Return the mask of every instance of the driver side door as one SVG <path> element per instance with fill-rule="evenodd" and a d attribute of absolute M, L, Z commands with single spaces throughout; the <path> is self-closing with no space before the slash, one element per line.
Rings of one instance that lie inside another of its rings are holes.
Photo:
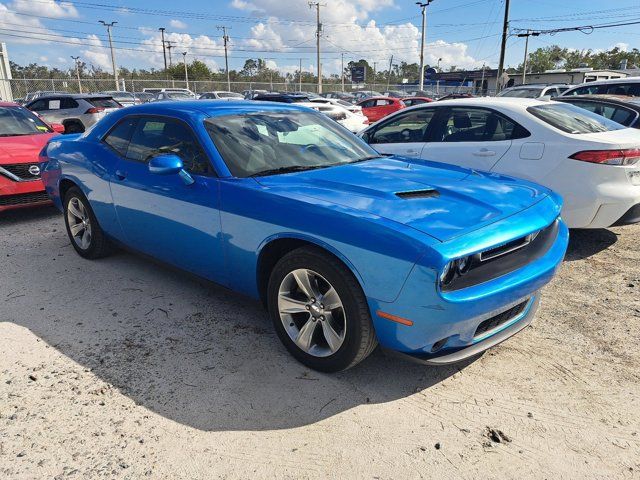
<path fill-rule="evenodd" d="M 117 151 L 119 157 L 110 183 L 114 206 L 126 244 L 132 248 L 179 267 L 220 283 L 225 283 L 219 204 L 219 182 L 211 163 L 191 127 L 186 123 L 176 118 L 161 116 L 124 117 L 102 140 Z M 189 185 L 177 174 L 164 175 L 150 172 L 147 163 L 156 156 L 169 153 L 181 158 L 185 170 L 195 181 Z"/>
<path fill-rule="evenodd" d="M 371 132 L 366 134 L 365 139 L 375 149 L 381 153 L 412 157 L 419 157 L 428 141 L 432 126 L 432 122 L 438 109 L 433 107 L 431 108 L 423 108 L 400 113 L 387 120 Z"/>

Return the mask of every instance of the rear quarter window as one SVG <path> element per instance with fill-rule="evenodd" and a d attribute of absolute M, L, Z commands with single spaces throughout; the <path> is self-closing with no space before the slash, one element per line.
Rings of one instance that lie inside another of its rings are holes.
<path fill-rule="evenodd" d="M 111 98 L 90 98 L 86 100 L 95 107 L 108 108 L 119 108 L 120 106 L 116 101 Z"/>
<path fill-rule="evenodd" d="M 546 105 L 539 105 L 526 108 L 529 113 L 551 126 L 566 133 L 575 134 L 597 133 L 622 129 L 625 127 L 604 117 L 571 104 L 555 102 Z"/>

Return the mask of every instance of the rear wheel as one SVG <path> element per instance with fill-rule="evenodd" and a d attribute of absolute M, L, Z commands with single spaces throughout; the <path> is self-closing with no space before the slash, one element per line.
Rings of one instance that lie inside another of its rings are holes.
<path fill-rule="evenodd" d="M 72 245 L 77 252 L 79 254 L 85 258 L 94 259 L 103 257 L 107 255 L 111 252 L 111 246 L 108 240 L 105 236 L 94 214 L 88 201 L 80 189 L 76 187 L 72 187 L 66 192 L 64 200 L 64 216 L 67 232 Z"/>
<path fill-rule="evenodd" d="M 270 277 L 268 289 L 268 304 L 269 312 L 279 337 L 291 354 L 308 367 L 321 371 L 333 372 L 347 369 L 364 360 L 376 347 L 377 343 L 366 300 L 359 284 L 351 272 L 336 258 L 317 248 L 304 247 L 285 255 L 276 265 Z"/>

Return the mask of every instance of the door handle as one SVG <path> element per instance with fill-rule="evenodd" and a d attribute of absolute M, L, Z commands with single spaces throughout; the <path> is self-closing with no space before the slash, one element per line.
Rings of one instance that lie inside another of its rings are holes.
<path fill-rule="evenodd" d="M 483 157 L 491 157 L 496 155 L 496 152 L 484 148 L 474 152 L 473 153 L 474 156 Z"/>
<path fill-rule="evenodd" d="M 418 156 L 419 154 L 419 152 L 417 150 L 413 149 L 409 149 L 404 152 L 404 155 L 409 156 Z"/>
<path fill-rule="evenodd" d="M 126 172 L 120 170 L 116 170 L 115 173 L 116 178 L 120 180 L 124 180 L 125 179 L 127 175 Z"/>

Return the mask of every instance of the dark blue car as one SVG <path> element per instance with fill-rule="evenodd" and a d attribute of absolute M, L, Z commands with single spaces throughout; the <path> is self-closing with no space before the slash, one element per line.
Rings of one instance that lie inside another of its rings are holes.
<path fill-rule="evenodd" d="M 329 118 L 303 107 L 265 102 L 197 102 L 152 103 L 115 111 L 84 134 L 53 138 L 43 153 L 43 176 L 48 194 L 63 212 L 71 244 L 80 255 L 91 259 L 106 256 L 115 244 L 142 252 L 263 301 L 284 344 L 296 358 L 313 369 L 332 372 L 348 368 L 365 359 L 378 344 L 431 364 L 445 364 L 474 356 L 523 329 L 533 320 L 542 287 L 551 280 L 565 253 L 569 233 L 559 217 L 561 199 L 547 189 L 525 181 L 414 159 L 384 157 Z"/>

